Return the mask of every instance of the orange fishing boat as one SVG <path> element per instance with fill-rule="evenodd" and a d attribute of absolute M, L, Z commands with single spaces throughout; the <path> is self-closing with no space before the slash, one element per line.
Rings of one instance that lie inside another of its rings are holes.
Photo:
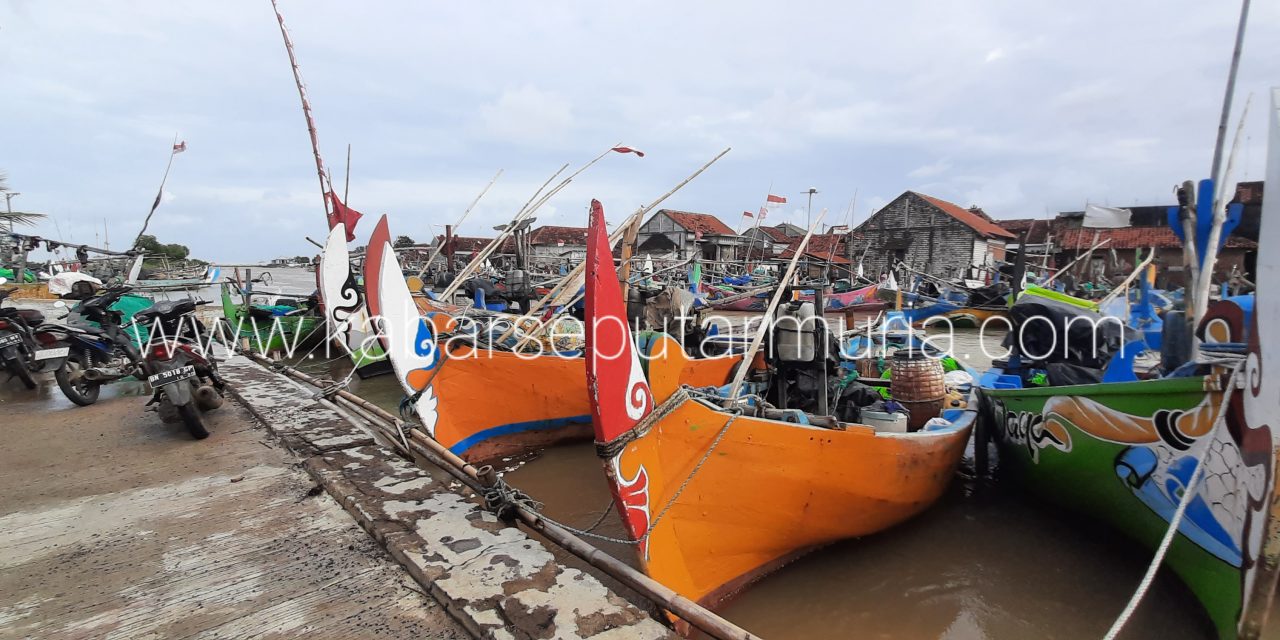
<path fill-rule="evenodd" d="M 440 338 L 457 324 L 452 316 L 438 311 L 418 315 L 423 307 L 411 294 L 390 245 L 390 235 L 384 215 L 370 239 L 364 270 L 370 316 L 382 319 L 382 339 L 394 371 L 428 434 L 469 462 L 477 463 L 533 452 L 561 442 L 590 438 L 592 431 L 584 365 L 579 352 L 516 353 L 479 347 L 459 337 Z M 661 388 L 674 392 L 681 382 L 697 386 L 722 386 L 741 356 L 691 360 L 677 342 L 662 333 L 645 337 L 645 348 L 652 357 Z"/>
<path fill-rule="evenodd" d="M 712 608 L 735 591 L 804 552 L 835 541 L 882 531 L 924 510 L 942 494 L 962 457 L 976 411 L 955 409 L 944 411 L 938 423 L 916 432 L 888 433 L 866 425 L 839 423 L 828 417 L 811 417 L 806 425 L 783 420 L 796 414 L 769 408 L 759 401 L 726 403 L 685 387 L 656 406 L 623 320 L 625 309 L 607 240 L 602 207 L 593 201 L 588 243 L 587 318 L 587 374 L 596 440 L 617 505 L 631 538 L 637 541 L 641 565 L 650 576 L 691 600 Z M 650 362 L 650 377 L 659 381 Z"/>

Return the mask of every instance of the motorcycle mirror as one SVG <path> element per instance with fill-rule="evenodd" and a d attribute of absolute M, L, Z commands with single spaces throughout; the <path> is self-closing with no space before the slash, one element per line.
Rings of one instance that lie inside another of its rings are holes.
<path fill-rule="evenodd" d="M 58 300 L 53 303 L 54 307 L 63 309 L 67 308 L 67 304 L 62 300 Z"/>

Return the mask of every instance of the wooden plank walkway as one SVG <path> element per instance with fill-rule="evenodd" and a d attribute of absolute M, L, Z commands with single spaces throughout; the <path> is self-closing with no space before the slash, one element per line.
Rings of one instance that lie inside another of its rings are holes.
<path fill-rule="evenodd" d="M 203 442 L 192 441 L 179 425 L 163 425 L 138 396 L 109 399 L 87 409 L 58 404 L 56 387 L 28 394 L 7 383 L 0 390 L 0 568 L 0 638 L 349 638 L 408 637 L 449 639 L 470 637 L 325 493 L 317 490 L 295 460 L 233 401 L 208 416 L 213 435 Z"/>

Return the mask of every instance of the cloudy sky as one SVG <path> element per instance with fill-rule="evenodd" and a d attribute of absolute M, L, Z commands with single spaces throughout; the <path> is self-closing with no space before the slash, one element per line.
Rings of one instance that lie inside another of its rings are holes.
<path fill-rule="evenodd" d="M 612 155 L 577 179 L 541 212 L 538 223 L 582 226 L 590 197 L 601 198 L 613 220 L 660 195 L 727 145 L 734 150 L 666 205 L 717 214 L 734 226 L 772 190 L 791 202 L 769 221 L 804 221 L 804 190 L 818 188 L 813 205 L 838 223 L 856 192 L 855 224 L 907 188 L 984 209 L 997 218 L 1038 217 L 1092 201 L 1120 205 L 1168 203 L 1172 184 L 1208 173 L 1238 8 L 1233 2 L 987 0 L 967 2 L 352 2 L 281 0 L 313 105 L 323 156 L 341 184 L 348 142 L 352 148 L 349 204 L 368 214 L 390 214 L 393 233 L 425 239 L 456 218 L 499 168 L 506 171 L 461 231 L 474 236 L 507 219 L 561 163 L 579 165 L 618 141 L 647 151 L 647 158 Z M 303 237 L 324 235 L 322 207 L 310 146 L 277 24 L 267 0 L 117 2 L 0 0 L 0 170 L 7 172 L 15 209 L 54 215 L 36 233 L 81 242 L 98 240 L 105 220 L 114 247 L 131 241 L 153 199 L 175 134 L 189 147 L 177 157 L 152 229 L 162 241 L 188 244 L 199 258 L 243 262 L 313 252 Z M 1251 91 L 1255 96 L 1238 158 L 1237 179 L 1261 179 L 1266 88 L 1280 82 L 1280 5 L 1258 1 L 1247 34 L 1232 127 Z"/>

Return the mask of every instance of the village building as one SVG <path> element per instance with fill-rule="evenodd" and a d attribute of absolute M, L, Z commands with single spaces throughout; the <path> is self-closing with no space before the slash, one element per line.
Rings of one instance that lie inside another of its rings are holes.
<path fill-rule="evenodd" d="M 848 255 L 851 235 L 840 227 L 832 228 L 833 233 L 812 236 L 801 257 L 798 268 L 803 279 L 823 279 L 829 282 L 844 278 L 852 279 L 855 273 Z M 791 260 L 804 237 L 795 237 L 779 255 L 780 259 Z"/>
<path fill-rule="evenodd" d="M 636 253 L 679 259 L 687 259 L 697 255 L 705 262 L 736 260 L 741 237 L 715 215 L 663 209 L 658 211 L 639 228 Z"/>
<path fill-rule="evenodd" d="M 588 229 L 584 227 L 573 227 L 546 225 L 529 232 L 528 243 L 530 250 L 530 264 L 536 266 L 555 266 L 566 263 L 574 264 L 585 260 L 586 254 Z"/>
<path fill-rule="evenodd" d="M 1027 233 L 1027 262 L 1031 269 L 1048 267 L 1058 269 L 1071 265 L 1068 279 L 1078 282 L 1118 281 L 1129 275 L 1153 248 L 1156 252 L 1156 287 L 1166 289 L 1184 286 L 1186 279 L 1181 241 L 1169 223 L 1169 210 L 1173 204 L 1150 206 L 1136 206 L 1124 208 L 1129 213 L 1129 226 L 1118 228 L 1094 228 L 1087 225 L 1084 211 L 1062 212 L 1052 219 L 1025 219 L 1002 221 L 1002 225 L 1020 238 L 1009 243 L 1012 255 L 1022 250 L 1019 244 L 1022 234 Z M 1256 239 L 1260 223 L 1263 182 L 1239 183 L 1233 201 L 1243 205 L 1241 222 L 1222 247 L 1215 268 L 1215 281 L 1222 282 L 1235 274 L 1255 282 L 1257 244 Z M 1090 254 L 1089 248 L 1099 246 Z"/>
<path fill-rule="evenodd" d="M 778 225 L 772 227 L 754 226 L 747 229 L 741 236 L 739 255 L 746 260 L 768 259 L 776 256 L 792 244 L 796 236 L 789 235 L 783 225 Z"/>
<path fill-rule="evenodd" d="M 963 278 L 983 280 L 1005 257 L 1005 245 L 1015 237 L 977 207 L 965 208 L 950 202 L 908 190 L 883 207 L 852 231 L 847 257 L 853 265 L 861 262 L 867 276 L 873 277 L 900 262 L 913 270 L 944 278 Z"/>

